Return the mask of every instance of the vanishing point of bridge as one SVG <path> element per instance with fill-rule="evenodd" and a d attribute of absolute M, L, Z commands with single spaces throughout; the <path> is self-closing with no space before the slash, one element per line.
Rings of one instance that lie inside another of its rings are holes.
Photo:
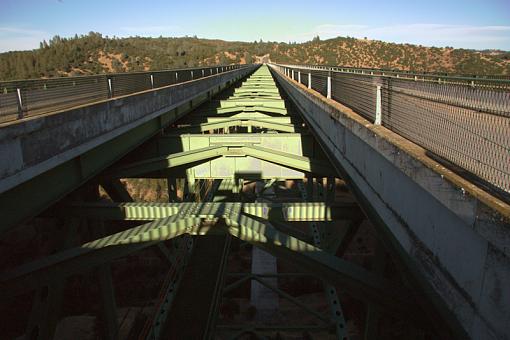
<path fill-rule="evenodd" d="M 510 99 L 508 81 L 500 79 L 275 64 L 265 65 L 226 66 L 153 72 L 0 83 L 0 219 L 2 264 L 0 278 L 3 324 L 1 332 L 9 338 L 46 339 L 87 336 L 111 339 L 508 339 L 510 335 Z M 136 182 L 153 187 L 156 197 L 134 198 Z"/>

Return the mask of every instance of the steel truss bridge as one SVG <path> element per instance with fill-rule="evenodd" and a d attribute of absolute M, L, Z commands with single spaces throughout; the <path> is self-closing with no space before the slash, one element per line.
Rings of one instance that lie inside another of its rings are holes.
<path fill-rule="evenodd" d="M 107 339 L 503 339 L 509 336 L 510 300 L 510 208 L 508 197 L 510 174 L 510 104 L 507 83 L 503 80 L 391 74 L 344 69 L 272 64 L 216 67 L 41 81 L 0 83 L 0 178 L 0 207 L 3 261 L 0 276 L 2 314 L 8 322 L 0 331 L 12 338 L 50 339 L 68 336 L 84 325 L 67 326 L 71 315 L 91 315 L 95 337 Z M 158 199 L 133 197 L 135 183 L 157 183 Z"/>

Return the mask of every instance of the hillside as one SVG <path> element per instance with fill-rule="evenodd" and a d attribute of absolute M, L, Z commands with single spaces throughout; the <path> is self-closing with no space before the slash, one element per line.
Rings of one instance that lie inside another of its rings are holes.
<path fill-rule="evenodd" d="M 265 61 L 293 63 L 338 65 L 356 67 L 385 68 L 432 72 L 444 72 L 462 74 L 483 74 L 506 75 L 510 74 L 510 52 L 496 51 L 477 51 L 461 49 L 428 47 L 406 44 L 398 44 L 372 40 L 340 37 L 323 41 L 317 37 L 313 41 L 302 43 L 251 42 L 232 42 L 217 40 L 200 39 L 195 37 L 175 38 L 145 38 L 141 37 L 121 38 L 107 38 L 98 33 L 91 32 L 87 35 L 70 38 L 63 38 L 56 36 L 48 42 L 41 42 L 40 48 L 32 51 L 10 52 L 0 54 L 0 80 L 5 80 L 118 72 L 151 70 L 219 64 L 260 62 Z"/>

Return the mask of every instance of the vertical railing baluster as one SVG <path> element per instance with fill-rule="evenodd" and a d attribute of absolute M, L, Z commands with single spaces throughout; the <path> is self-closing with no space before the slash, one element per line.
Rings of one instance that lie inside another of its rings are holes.
<path fill-rule="evenodd" d="M 330 99 L 331 99 L 332 88 L 331 79 L 331 71 L 328 72 L 327 83 L 327 98 Z"/>
<path fill-rule="evenodd" d="M 376 90 L 376 104 L 375 121 L 375 125 L 381 125 L 382 123 L 382 102 L 381 89 L 381 85 L 377 85 Z"/>
<path fill-rule="evenodd" d="M 108 96 L 109 98 L 113 98 L 114 95 L 113 90 L 112 79 L 111 77 L 107 77 L 108 89 Z"/>
<path fill-rule="evenodd" d="M 17 96 L 18 114 L 18 119 L 22 119 L 24 117 L 24 113 L 22 96 L 21 89 L 19 88 L 17 88 Z"/>

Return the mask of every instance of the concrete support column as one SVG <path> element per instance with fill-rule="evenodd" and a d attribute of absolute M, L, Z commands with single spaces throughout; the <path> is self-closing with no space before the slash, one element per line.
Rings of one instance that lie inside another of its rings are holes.
<path fill-rule="evenodd" d="M 302 72 L 298 71 L 298 81 L 301 85 L 301 73 Z"/>
<path fill-rule="evenodd" d="M 308 88 L 311 89 L 312 87 L 312 76 L 311 72 L 309 73 L 308 74 Z"/>

